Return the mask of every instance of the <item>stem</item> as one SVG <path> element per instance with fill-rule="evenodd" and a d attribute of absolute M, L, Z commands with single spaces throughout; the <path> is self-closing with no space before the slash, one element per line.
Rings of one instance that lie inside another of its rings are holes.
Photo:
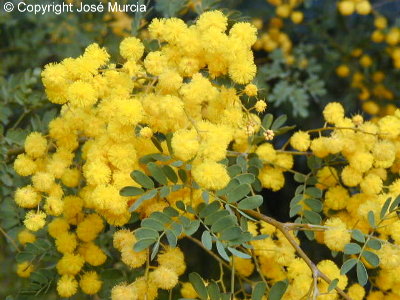
<path fill-rule="evenodd" d="M 257 212 L 253 210 L 245 210 L 246 213 L 253 217 L 266 222 L 272 225 L 278 229 L 285 237 L 296 251 L 300 257 L 304 260 L 311 270 L 314 276 L 319 277 L 329 284 L 332 282 L 325 274 L 321 272 L 318 268 L 311 260 L 298 244 L 297 244 L 295 240 L 290 234 L 285 223 L 282 223 L 272 218 Z M 345 299 L 350 300 L 352 299 L 341 289 L 335 286 L 335 290 Z"/>
<path fill-rule="evenodd" d="M 20 253 L 21 252 L 18 246 L 14 240 L 10 237 L 4 229 L 0 226 L 0 232 L 4 235 L 6 239 L 8 239 L 18 253 Z"/>

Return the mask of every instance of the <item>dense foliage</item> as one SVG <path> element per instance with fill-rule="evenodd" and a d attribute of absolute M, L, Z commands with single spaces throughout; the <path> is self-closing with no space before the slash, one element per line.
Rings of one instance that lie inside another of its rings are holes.
<path fill-rule="evenodd" d="M 400 23 L 395 18 L 400 9 L 396 1 L 342 0 L 338 1 L 296 0 L 241 1 L 160 0 L 146 3 L 149 9 L 146 13 L 34 15 L 0 12 L 2 47 L 0 105 L 0 216 L 1 246 L 0 296 L 8 299 L 233 299 L 400 299 L 400 279 L 396 275 L 400 269 L 400 113 L 399 109 Z"/>

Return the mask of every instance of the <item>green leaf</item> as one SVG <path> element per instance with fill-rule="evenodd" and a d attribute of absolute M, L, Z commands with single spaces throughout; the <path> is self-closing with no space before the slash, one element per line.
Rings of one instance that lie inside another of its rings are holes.
<path fill-rule="evenodd" d="M 205 300 L 207 300 L 208 296 L 208 293 L 205 285 L 204 282 L 201 277 L 198 273 L 193 272 L 189 274 L 189 280 L 195 290 L 200 298 L 200 299 Z"/>
<path fill-rule="evenodd" d="M 222 189 L 217 191 L 216 194 L 218 196 L 222 196 L 227 194 L 235 188 L 241 184 L 235 179 L 234 179 L 230 181 L 226 187 Z"/>
<path fill-rule="evenodd" d="M 334 280 L 332 280 L 328 287 L 327 291 L 328 293 L 335 289 L 336 288 L 339 281 L 336 277 Z"/>
<path fill-rule="evenodd" d="M 286 281 L 280 281 L 276 283 L 271 287 L 268 299 L 271 300 L 280 300 L 283 296 L 288 286 L 288 282 Z"/>
<path fill-rule="evenodd" d="M 176 183 L 177 183 L 178 179 L 178 177 L 174 170 L 168 165 L 164 165 L 162 168 L 165 174 L 171 182 Z"/>
<path fill-rule="evenodd" d="M 163 149 L 161 145 L 156 136 L 153 136 L 151 139 L 151 140 L 156 148 L 162 153 L 163 153 Z"/>
<path fill-rule="evenodd" d="M 246 259 L 251 259 L 251 255 L 248 254 L 240 251 L 234 248 L 230 247 L 228 247 L 228 250 L 234 255 L 241 258 Z"/>
<path fill-rule="evenodd" d="M 234 203 L 243 198 L 248 194 L 249 194 L 251 190 L 249 185 L 247 184 L 242 184 L 237 187 L 230 192 L 229 192 L 227 196 L 228 200 L 228 203 Z"/>
<path fill-rule="evenodd" d="M 242 168 L 242 172 L 246 172 L 247 166 L 247 162 L 246 158 L 242 155 L 239 155 L 236 160 L 236 163 Z"/>
<path fill-rule="evenodd" d="M 171 230 L 166 230 L 165 232 L 168 242 L 168 244 L 172 247 L 176 247 L 177 243 L 177 237 L 173 231 Z"/>
<path fill-rule="evenodd" d="M 236 177 L 237 180 L 239 180 L 240 184 L 252 184 L 255 180 L 255 178 L 254 174 L 248 173 L 244 174 L 242 174 Z"/>
<path fill-rule="evenodd" d="M 156 239 L 143 239 L 135 243 L 135 244 L 133 249 L 137 252 L 138 252 L 142 251 L 146 249 L 154 243 L 156 242 Z"/>
<path fill-rule="evenodd" d="M 220 300 L 220 291 L 218 286 L 216 282 L 215 281 L 211 281 L 211 282 L 207 287 L 207 289 L 210 300 Z"/>
<path fill-rule="evenodd" d="M 380 214 L 380 219 L 383 219 L 388 209 L 391 202 L 391 197 L 389 197 L 385 202 L 381 209 Z"/>
<path fill-rule="evenodd" d="M 189 224 L 191 225 L 185 226 L 185 234 L 190 236 L 191 235 L 195 233 L 198 229 L 200 225 L 200 221 L 198 220 L 194 220 Z"/>
<path fill-rule="evenodd" d="M 164 213 L 162 212 L 156 211 L 158 212 L 153 212 L 150 216 L 150 218 L 154 219 L 165 225 L 170 223 L 171 221 L 170 217 Z"/>
<path fill-rule="evenodd" d="M 23 251 L 23 252 L 18 253 L 16 256 L 16 261 L 19 263 L 21 263 L 25 261 L 30 261 L 34 259 L 35 258 L 35 254 L 28 252 Z"/>
<path fill-rule="evenodd" d="M 151 190 L 148 191 L 148 192 L 144 194 L 134 202 L 132 206 L 131 206 L 129 210 L 130 212 L 134 211 L 145 201 L 153 198 L 157 195 L 158 191 L 155 189 Z"/>
<path fill-rule="evenodd" d="M 151 162 L 147 164 L 147 168 L 149 169 L 151 175 L 156 181 L 162 185 L 167 185 L 168 182 L 167 179 L 166 175 L 164 173 L 162 168 L 161 168 L 156 164 L 152 162 Z"/>
<path fill-rule="evenodd" d="M 227 168 L 228 173 L 230 176 L 232 178 L 236 176 L 242 172 L 242 168 L 238 165 L 234 164 L 236 165 L 233 165 Z"/>
<path fill-rule="evenodd" d="M 220 205 L 218 201 L 215 201 L 207 205 L 199 212 L 199 216 L 202 218 L 204 218 L 213 213 L 217 211 L 220 207 Z"/>
<path fill-rule="evenodd" d="M 135 235 L 138 240 L 149 239 L 154 239 L 154 240 L 158 239 L 159 236 L 158 231 L 148 228 L 140 228 L 135 231 Z"/>
<path fill-rule="evenodd" d="M 304 183 L 306 178 L 306 176 L 302 174 L 296 173 L 294 176 L 294 180 L 299 183 Z"/>
<path fill-rule="evenodd" d="M 342 275 L 346 274 L 356 265 L 357 261 L 357 259 L 351 258 L 344 262 L 340 270 L 340 272 Z"/>
<path fill-rule="evenodd" d="M 344 249 L 344 253 L 349 255 L 356 254 L 360 253 L 361 252 L 361 248 L 358 244 L 354 243 L 349 243 L 345 245 Z"/>
<path fill-rule="evenodd" d="M 167 197 L 170 193 L 170 187 L 168 186 L 163 186 L 160 190 L 159 194 L 161 198 L 163 198 Z"/>
<path fill-rule="evenodd" d="M 156 0 L 156 4 L 155 7 L 157 11 L 163 14 L 163 17 L 168 18 L 175 17 L 186 5 L 188 1 L 186 0 Z"/>
<path fill-rule="evenodd" d="M 158 231 L 162 231 L 164 230 L 164 226 L 162 223 L 155 219 L 150 217 L 151 218 L 147 218 L 141 221 L 141 227 L 148 228 Z"/>
<path fill-rule="evenodd" d="M 154 245 L 152 249 L 151 255 L 150 258 L 152 260 L 154 259 L 158 252 L 160 244 L 160 240 L 157 240 L 157 241 Z"/>
<path fill-rule="evenodd" d="M 373 228 L 375 228 L 375 217 L 373 212 L 371 211 L 369 211 L 368 214 L 368 221 L 369 225 Z"/>
<path fill-rule="evenodd" d="M 172 218 L 175 217 L 179 216 L 179 212 L 175 209 L 172 207 L 166 207 L 165 209 L 164 207 L 163 213 Z"/>
<path fill-rule="evenodd" d="M 186 171 L 182 170 L 184 169 L 179 169 L 178 172 L 179 178 L 183 181 L 181 182 L 186 183 L 187 179 L 187 175 Z"/>
<path fill-rule="evenodd" d="M 239 226 L 235 226 L 231 227 L 224 229 L 221 233 L 220 239 L 223 240 L 227 241 L 234 240 L 240 237 L 242 233 L 242 231 Z"/>
<path fill-rule="evenodd" d="M 230 215 L 228 214 L 230 213 L 226 210 L 220 210 L 208 216 L 204 219 L 204 223 L 207 225 L 211 225 L 215 222 L 223 217 Z"/>
<path fill-rule="evenodd" d="M 123 196 L 127 197 L 140 195 L 144 193 L 144 190 L 140 188 L 132 186 L 128 186 L 123 188 L 120 190 L 120 195 Z"/>
<path fill-rule="evenodd" d="M 271 129 L 275 131 L 276 130 L 283 126 L 284 124 L 287 120 L 287 116 L 286 115 L 282 115 L 278 117 L 273 123 L 271 127 Z"/>
<path fill-rule="evenodd" d="M 262 282 L 257 282 L 252 291 L 251 298 L 253 300 L 261 300 L 264 295 L 266 291 L 266 285 L 265 283 L 261 281 Z"/>
<path fill-rule="evenodd" d="M 203 231 L 201 238 L 201 241 L 203 245 L 206 249 L 211 250 L 212 248 L 212 239 L 210 234 L 209 231 Z"/>
<path fill-rule="evenodd" d="M 236 217 L 229 215 L 230 216 L 226 216 L 218 220 L 211 226 L 211 230 L 214 232 L 220 232 L 224 230 L 224 229 L 232 226 L 236 224 Z"/>
<path fill-rule="evenodd" d="M 322 159 L 315 156 L 309 156 L 307 160 L 307 166 L 312 170 L 321 168 L 322 164 Z"/>
<path fill-rule="evenodd" d="M 321 198 L 322 194 L 322 190 L 319 189 L 314 187 L 308 187 L 307 189 L 306 187 L 305 193 L 310 196 L 314 198 Z"/>
<path fill-rule="evenodd" d="M 149 189 L 153 189 L 154 187 L 154 182 L 146 175 L 142 172 L 138 170 L 136 170 L 132 172 L 130 174 L 133 180 L 143 187 Z"/>
<path fill-rule="evenodd" d="M 354 229 L 352 232 L 352 235 L 353 239 L 361 243 L 365 243 L 365 237 L 363 233 L 358 229 Z"/>
<path fill-rule="evenodd" d="M 266 129 L 270 129 L 271 126 L 273 121 L 273 115 L 269 113 L 265 115 L 262 121 L 262 126 Z"/>
<path fill-rule="evenodd" d="M 378 256 L 374 253 L 370 251 L 363 251 L 362 256 L 365 258 L 368 263 L 374 267 L 376 267 L 378 266 L 380 261 Z"/>
<path fill-rule="evenodd" d="M 244 199 L 239 202 L 238 204 L 238 208 L 240 209 L 249 210 L 257 208 L 263 203 L 263 197 L 259 195 L 255 195 Z"/>
<path fill-rule="evenodd" d="M 374 239 L 370 239 L 367 243 L 366 246 L 372 249 L 377 250 L 381 249 L 381 245 L 382 246 L 380 241 Z"/>
<path fill-rule="evenodd" d="M 395 211 L 398 207 L 400 203 L 400 196 L 396 197 L 396 198 L 390 206 L 389 211 L 391 212 Z"/>
<path fill-rule="evenodd" d="M 360 285 L 363 286 L 368 282 L 368 274 L 364 265 L 361 261 L 358 261 L 357 264 L 357 269 L 356 267 L 357 273 L 357 278 Z"/>
<path fill-rule="evenodd" d="M 295 205 L 291 207 L 289 213 L 289 217 L 291 217 L 291 218 L 298 214 L 302 209 L 302 206 L 300 205 Z"/>
<path fill-rule="evenodd" d="M 321 212 L 323 207 L 322 202 L 319 200 L 311 198 L 308 198 L 304 199 L 305 204 L 309 207 L 315 212 Z"/>
<path fill-rule="evenodd" d="M 305 210 L 304 213 L 305 218 L 311 223 L 314 224 L 320 224 L 322 220 L 320 215 L 317 213 L 313 211 Z"/>
<path fill-rule="evenodd" d="M 230 260 L 230 259 L 226 251 L 224 246 L 223 245 L 220 241 L 216 241 L 216 244 L 217 250 L 220 256 L 224 259 L 229 262 Z"/>

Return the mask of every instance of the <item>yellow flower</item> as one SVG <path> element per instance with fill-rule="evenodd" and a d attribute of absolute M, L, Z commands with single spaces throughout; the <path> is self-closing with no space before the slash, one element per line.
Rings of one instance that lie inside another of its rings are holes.
<path fill-rule="evenodd" d="M 230 179 L 226 169 L 224 165 L 215 162 L 209 161 L 205 162 L 192 166 L 192 174 L 195 181 L 202 187 L 206 189 L 217 190 L 224 188 L 228 184 Z"/>
<path fill-rule="evenodd" d="M 25 141 L 24 146 L 26 152 L 29 156 L 33 158 L 37 158 L 41 157 L 46 154 L 47 148 L 47 141 L 46 139 L 41 133 L 37 132 L 31 132 L 27 137 Z"/>
<path fill-rule="evenodd" d="M 24 224 L 27 229 L 31 231 L 37 231 L 42 228 L 44 227 L 45 223 L 46 215 L 44 212 L 40 211 L 37 212 L 32 210 L 25 215 Z"/>
<path fill-rule="evenodd" d="M 57 291 L 60 296 L 64 298 L 68 298 L 76 294 L 78 286 L 78 283 L 72 275 L 64 275 L 58 280 L 57 285 Z"/>
<path fill-rule="evenodd" d="M 84 293 L 90 295 L 96 294 L 100 289 L 102 285 L 102 282 L 99 277 L 97 273 L 93 271 L 91 271 L 84 274 L 83 274 L 80 280 L 79 285 Z"/>
<path fill-rule="evenodd" d="M 34 267 L 32 264 L 32 262 L 26 261 L 25 262 L 19 263 L 17 266 L 17 275 L 20 277 L 25 278 L 29 277 L 32 272 L 34 271 Z"/>
<path fill-rule="evenodd" d="M 132 60 L 136 61 L 142 57 L 144 51 L 144 47 L 140 40 L 134 37 L 126 37 L 120 44 L 120 53 L 123 58 Z"/>
<path fill-rule="evenodd" d="M 324 225 L 330 228 L 324 231 L 324 241 L 326 246 L 330 249 L 334 251 L 343 251 L 346 244 L 350 243 L 351 236 L 346 227 L 346 224 L 339 218 L 331 218 L 326 221 Z"/>
<path fill-rule="evenodd" d="M 290 139 L 290 143 L 293 148 L 299 151 L 307 151 L 310 145 L 311 141 L 310 142 L 310 137 L 308 133 L 303 131 L 297 131 Z"/>

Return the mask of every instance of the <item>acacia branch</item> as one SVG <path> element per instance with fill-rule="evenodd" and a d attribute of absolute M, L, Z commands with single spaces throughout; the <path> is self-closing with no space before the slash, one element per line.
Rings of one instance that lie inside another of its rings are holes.
<path fill-rule="evenodd" d="M 285 237 L 296 251 L 300 257 L 304 260 L 315 276 L 319 277 L 329 284 L 332 282 L 328 277 L 328 276 L 321 272 L 297 243 L 290 233 L 285 223 L 280 222 L 272 218 L 253 210 L 244 210 L 247 214 L 253 217 L 266 222 L 272 225 L 278 229 Z M 335 289 L 343 298 L 348 300 L 352 300 L 343 290 L 336 286 Z"/>

